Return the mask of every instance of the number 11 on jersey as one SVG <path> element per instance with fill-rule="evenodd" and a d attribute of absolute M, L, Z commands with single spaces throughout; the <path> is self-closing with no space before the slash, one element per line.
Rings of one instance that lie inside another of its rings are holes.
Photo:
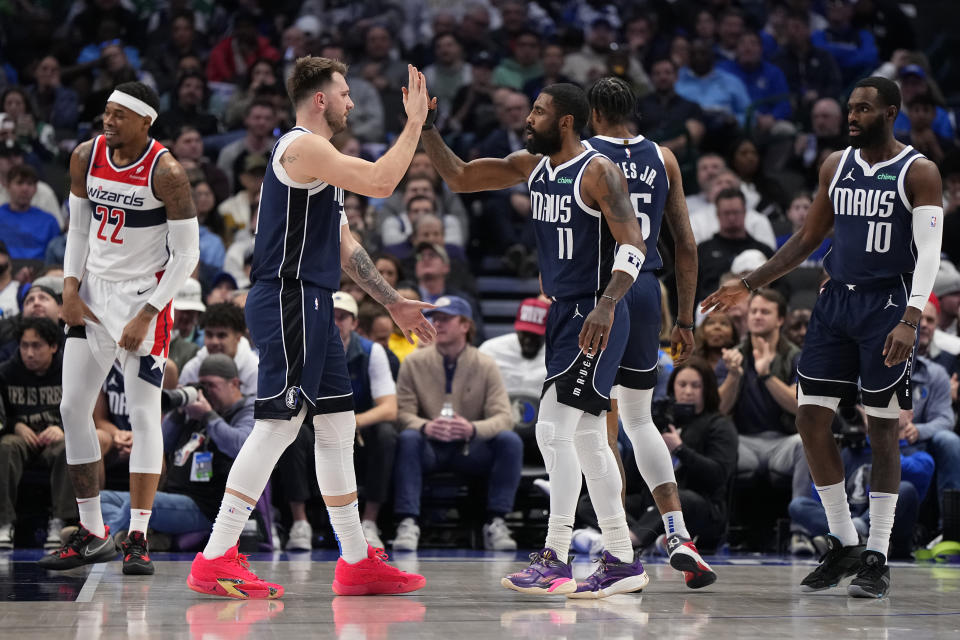
<path fill-rule="evenodd" d="M 573 229 L 569 227 L 558 227 L 559 255 L 559 259 L 564 260 L 572 259 L 573 255 Z"/>

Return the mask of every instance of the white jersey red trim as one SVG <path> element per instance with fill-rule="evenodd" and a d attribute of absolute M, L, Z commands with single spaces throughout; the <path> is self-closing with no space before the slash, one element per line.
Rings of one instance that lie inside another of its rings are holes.
<path fill-rule="evenodd" d="M 86 181 L 87 194 L 91 204 L 92 218 L 88 241 L 90 246 L 85 269 L 105 280 L 116 281 L 128 280 L 163 271 L 170 254 L 167 245 L 167 219 L 164 204 L 157 197 L 153 189 L 153 175 L 158 159 L 169 150 L 155 140 L 150 139 L 142 155 L 131 164 L 119 168 L 114 162 L 103 135 L 94 139 Z"/>

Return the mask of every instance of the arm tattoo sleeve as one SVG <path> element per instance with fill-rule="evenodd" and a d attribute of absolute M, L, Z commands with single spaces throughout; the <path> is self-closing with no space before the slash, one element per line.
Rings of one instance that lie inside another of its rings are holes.
<path fill-rule="evenodd" d="M 343 265 L 349 276 L 362 288 L 378 302 L 383 305 L 390 304 L 400 299 L 399 294 L 385 281 L 368 254 L 362 247 L 358 246 L 351 255 L 347 264 Z"/>

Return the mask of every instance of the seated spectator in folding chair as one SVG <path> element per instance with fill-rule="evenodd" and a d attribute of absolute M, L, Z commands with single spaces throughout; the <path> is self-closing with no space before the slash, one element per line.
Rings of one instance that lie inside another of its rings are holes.
<path fill-rule="evenodd" d="M 206 358 L 200 366 L 198 382 L 202 387 L 196 401 L 169 413 L 162 424 L 166 465 L 166 483 L 162 491 L 158 491 L 154 500 L 150 524 L 153 531 L 174 535 L 209 530 L 217 514 L 233 461 L 254 426 L 254 397 L 243 395 L 235 361 L 225 354 L 215 354 Z M 119 542 L 125 539 L 130 520 L 130 496 L 128 492 L 104 491 L 100 493 L 104 519 Z"/>
<path fill-rule="evenodd" d="M 12 358 L 0 365 L 0 484 L 0 549 L 11 549 L 13 545 L 13 528 L 17 518 L 16 507 L 19 485 L 26 468 L 39 466 L 50 470 L 50 485 L 52 501 L 52 516 L 48 522 L 47 542 L 53 547 L 59 546 L 64 521 L 78 516 L 75 498 L 67 470 L 62 423 L 59 406 L 62 393 L 62 353 L 60 346 L 62 330 L 49 318 L 25 318 L 18 325 L 16 337 L 20 347 Z"/>
<path fill-rule="evenodd" d="M 435 471 L 450 471 L 487 478 L 486 523 L 483 527 L 484 548 L 494 550 L 516 550 L 516 544 L 503 518 L 512 509 L 522 470 L 523 444 L 513 429 L 514 422 L 507 393 L 495 361 L 471 346 L 474 330 L 469 303 L 456 296 L 442 296 L 435 301 L 436 308 L 424 311 L 438 329 L 435 344 L 410 353 L 401 365 L 397 386 L 400 432 L 394 471 L 394 514 L 398 524 L 393 549 L 397 551 L 417 550 L 420 536 L 419 520 L 424 476 Z"/>

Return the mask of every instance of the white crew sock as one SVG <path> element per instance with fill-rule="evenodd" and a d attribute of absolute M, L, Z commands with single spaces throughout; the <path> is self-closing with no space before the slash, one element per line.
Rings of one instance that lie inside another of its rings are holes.
<path fill-rule="evenodd" d="M 364 536 L 358 510 L 358 500 L 344 506 L 327 506 L 328 513 L 330 522 L 338 541 L 342 558 L 348 563 L 353 564 L 359 562 L 368 557 L 368 544 Z"/>
<path fill-rule="evenodd" d="M 148 523 L 152 513 L 152 510 L 148 510 L 131 508 L 130 513 L 130 519 L 129 532 L 137 531 L 142 532 L 146 536 Z"/>
<path fill-rule="evenodd" d="M 887 556 L 895 514 L 898 494 L 875 492 L 871 491 L 869 495 L 869 505 L 870 521 L 869 534 L 866 548 L 880 553 Z"/>
<path fill-rule="evenodd" d="M 570 544 L 572 539 L 573 531 L 574 516 L 557 515 L 551 514 L 548 519 L 548 529 L 544 547 L 555 551 L 558 560 L 565 563 L 568 562 Z"/>
<path fill-rule="evenodd" d="M 630 533 L 625 518 L 621 512 L 621 515 L 608 518 L 598 521 L 601 531 L 604 549 L 619 560 L 628 564 L 633 562 L 634 554 L 630 538 Z"/>
<path fill-rule="evenodd" d="M 106 532 L 101 509 L 101 502 L 99 494 L 91 498 L 78 498 L 77 501 L 81 525 L 89 531 L 98 537 L 103 538 Z"/>
<path fill-rule="evenodd" d="M 253 506 L 244 500 L 230 493 L 225 493 L 209 540 L 203 551 L 203 555 L 206 559 L 211 560 L 224 555 L 226 551 L 237 544 L 242 531 L 253 510 Z"/>
<path fill-rule="evenodd" d="M 841 541 L 844 546 L 854 546 L 858 544 L 859 538 L 851 517 L 845 489 L 844 482 L 840 482 L 832 485 L 815 487 L 819 495 L 827 517 L 829 532 Z"/>
<path fill-rule="evenodd" d="M 666 536 L 677 535 L 684 538 L 692 539 L 686 527 L 682 511 L 672 511 L 662 514 L 662 518 L 665 530 Z"/>

